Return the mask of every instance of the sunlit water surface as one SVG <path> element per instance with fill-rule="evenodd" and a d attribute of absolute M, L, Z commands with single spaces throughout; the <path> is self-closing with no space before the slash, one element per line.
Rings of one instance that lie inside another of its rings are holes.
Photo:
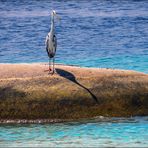
<path fill-rule="evenodd" d="M 61 18 L 61 22 L 56 22 L 56 30 L 58 41 L 58 46 L 56 58 L 57 63 L 72 64 L 89 67 L 98 67 L 130 69 L 148 73 L 148 2 L 145 0 L 126 0 L 122 1 L 114 0 L 110 1 L 100 0 L 91 0 L 79 1 L 74 0 L 64 1 L 33 0 L 20 0 L 4 1 L 0 0 L 0 63 L 18 63 L 47 62 L 48 60 L 47 55 L 45 50 L 44 41 L 50 26 L 50 20 L 49 13 L 52 9 L 56 9 Z M 0 126 L 0 147 L 9 146 L 84 146 L 137 146 L 148 146 L 148 119 L 146 118 L 118 119 L 119 120 L 110 119 L 106 121 L 101 120 L 70 123 L 46 124 L 16 125 L 18 124 L 9 125 L 1 124 Z"/>
<path fill-rule="evenodd" d="M 116 0 L 91 0 L 93 1 L 85 0 L 78 1 L 76 0 L 65 1 L 57 0 L 52 1 L 48 0 L 40 1 L 42 0 L 17 0 L 7 1 L 1 0 L 0 3 L 0 63 L 14 63 L 47 62 L 48 58 L 45 50 L 44 41 L 50 26 L 50 11 L 53 9 L 57 10 L 61 18 L 61 22 L 56 22 L 56 30 L 58 41 L 58 46 L 56 58 L 57 63 L 72 64 L 89 67 L 104 67 L 109 68 L 130 69 L 148 73 L 148 0 L 126 0 L 122 1 Z"/>
<path fill-rule="evenodd" d="M 48 124 L 32 124 L 28 125 L 26 124 L 22 125 L 18 124 L 13 125 L 5 125 L 5 124 L 0 126 L 0 147 L 15 146 L 13 147 L 20 146 L 32 146 L 38 146 L 65 147 L 76 146 L 74 147 L 93 146 L 98 146 L 102 147 L 103 146 L 107 147 L 107 146 L 134 147 L 148 147 L 148 117 L 123 118 L 107 118 L 99 117 L 94 120 L 81 121 L 77 122 L 62 123 Z"/>

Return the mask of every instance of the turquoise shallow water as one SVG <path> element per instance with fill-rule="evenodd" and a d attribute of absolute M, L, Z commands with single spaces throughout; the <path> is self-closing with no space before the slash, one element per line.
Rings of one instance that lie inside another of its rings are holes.
<path fill-rule="evenodd" d="M 126 0 L 122 1 L 116 0 L 84 0 L 79 1 L 74 0 L 64 1 L 58 0 L 51 1 L 45 0 L 44 1 L 38 0 L 16 0 L 8 1 L 0 0 L 0 63 L 21 63 L 44 62 L 48 61 L 48 58 L 45 49 L 44 43 L 46 35 L 49 30 L 50 22 L 49 12 L 55 8 L 61 17 L 61 22 L 56 24 L 56 30 L 58 41 L 58 45 L 56 58 L 56 62 L 67 64 L 71 64 L 89 67 L 100 67 L 124 69 L 130 69 L 148 73 L 148 2 L 145 0 Z M 138 146 L 148 146 L 148 118 L 136 117 L 138 118 L 130 118 L 116 119 L 111 118 L 107 120 L 100 120 L 70 123 L 42 124 L 34 124 L 26 125 L 16 124 L 10 125 L 0 124 L 0 147 L 9 146 L 81 146 L 125 146 L 129 147 Z"/>
<path fill-rule="evenodd" d="M 56 22 L 56 30 L 58 41 L 58 45 L 56 58 L 56 62 L 67 64 L 75 64 L 80 66 L 93 67 L 102 67 L 124 69 L 130 69 L 148 73 L 148 8 L 148 2 L 145 0 L 126 0 L 122 1 L 116 0 L 96 0 L 88 1 L 90 0 L 80 1 L 75 0 L 63 1 L 58 0 L 50 1 L 46 0 L 42 1 L 32 0 L 29 1 L 25 0 L 15 0 L 11 1 L 0 1 L 0 63 L 20 63 L 43 62 L 48 62 L 48 58 L 45 50 L 44 41 L 50 26 L 50 11 L 55 8 L 61 17 L 61 22 Z"/>
<path fill-rule="evenodd" d="M 18 124 L 6 125 L 0 125 L 0 147 L 9 146 L 19 147 L 28 146 L 32 147 L 33 146 L 43 146 L 50 147 L 48 146 L 55 147 L 69 147 L 81 147 L 91 146 L 102 147 L 118 147 L 116 146 L 125 147 L 148 147 L 148 117 L 123 118 L 107 118 L 99 117 L 94 120 L 90 120 L 75 122 L 64 123 L 46 124 L 36 124 L 22 125 Z"/>

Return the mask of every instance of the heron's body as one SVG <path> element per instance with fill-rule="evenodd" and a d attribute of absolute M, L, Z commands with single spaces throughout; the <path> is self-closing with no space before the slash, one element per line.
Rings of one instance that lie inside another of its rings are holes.
<path fill-rule="evenodd" d="M 46 50 L 49 57 L 50 58 L 54 58 L 56 52 L 57 44 L 57 40 L 55 34 L 53 35 L 52 36 L 50 32 L 49 32 L 47 37 L 46 38 Z"/>
<path fill-rule="evenodd" d="M 55 33 L 55 29 L 53 28 L 55 28 L 54 23 L 54 17 L 56 14 L 56 12 L 54 11 L 52 11 L 51 16 L 51 26 L 50 31 L 46 37 L 45 46 L 46 44 L 46 49 L 49 59 L 49 72 L 52 71 L 53 74 L 55 71 L 54 66 L 54 62 L 56 51 L 57 45 L 57 41 Z M 51 69 L 50 60 L 53 59 L 53 70 L 51 70 Z"/>

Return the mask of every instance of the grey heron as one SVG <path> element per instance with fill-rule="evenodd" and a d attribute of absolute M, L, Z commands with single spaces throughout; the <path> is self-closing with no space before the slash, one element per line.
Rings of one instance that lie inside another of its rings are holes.
<path fill-rule="evenodd" d="M 52 10 L 51 13 L 51 24 L 50 31 L 46 37 L 45 46 L 46 44 L 46 49 L 49 59 L 49 73 L 50 73 L 54 74 L 55 72 L 54 63 L 55 65 L 54 61 L 55 63 L 55 57 L 57 45 L 57 39 L 55 33 L 55 17 L 59 18 L 57 15 L 56 11 L 54 10 Z M 51 69 L 51 59 L 53 59 L 53 66 Z"/>

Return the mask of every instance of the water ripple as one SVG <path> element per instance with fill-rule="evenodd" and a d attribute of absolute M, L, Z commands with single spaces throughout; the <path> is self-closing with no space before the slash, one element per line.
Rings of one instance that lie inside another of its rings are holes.
<path fill-rule="evenodd" d="M 76 122 L 63 123 L 47 124 L 26 124 L 6 125 L 4 124 L 0 126 L 0 146 L 8 146 L 6 147 L 12 146 L 16 147 L 17 146 L 21 147 L 25 145 L 26 146 L 55 146 L 67 146 L 71 147 L 72 146 L 76 147 L 83 146 L 102 146 L 110 146 L 112 147 L 122 145 L 122 146 L 139 147 L 137 146 L 143 147 L 148 145 L 147 139 L 148 137 L 148 117 L 121 118 L 112 118 L 98 117 L 91 120 L 83 120 Z"/>
<path fill-rule="evenodd" d="M 0 58 L 0 63 L 5 63 L 44 62 L 48 61 L 44 43 L 50 24 L 50 10 L 55 8 L 61 17 L 61 22 L 56 23 L 56 28 L 58 43 L 56 62 L 67 64 L 73 64 L 90 67 L 98 67 L 130 69 L 148 73 L 148 46 L 147 42 L 148 38 L 148 15 L 147 11 L 148 5 L 147 1 L 143 0 L 139 1 L 130 0 L 120 1 L 99 1 L 95 0 L 91 1 L 80 1 L 78 4 L 75 0 L 71 1 L 61 1 L 57 0 L 53 1 L 29 1 L 14 0 L 12 1 L 0 1 Z"/>

